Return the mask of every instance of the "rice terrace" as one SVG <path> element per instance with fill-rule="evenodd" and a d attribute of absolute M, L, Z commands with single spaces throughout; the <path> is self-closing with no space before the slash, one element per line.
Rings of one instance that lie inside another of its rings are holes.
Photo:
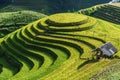
<path fill-rule="evenodd" d="M 91 5 L 83 6 L 76 6 L 77 4 L 82 2 L 82 0 L 70 0 L 66 3 L 67 0 L 56 0 L 49 2 L 49 0 L 44 0 L 38 1 L 40 0 L 33 1 L 29 0 L 27 5 L 27 0 L 1 0 L 0 3 L 0 80 L 120 80 L 120 34 L 120 1 L 116 0 L 101 2 L 93 4 L 94 2 L 90 1 Z M 87 2 L 83 2 L 85 5 Z M 73 7 L 69 7 L 69 5 L 72 6 Z M 40 3 L 41 5 L 37 4 Z"/>

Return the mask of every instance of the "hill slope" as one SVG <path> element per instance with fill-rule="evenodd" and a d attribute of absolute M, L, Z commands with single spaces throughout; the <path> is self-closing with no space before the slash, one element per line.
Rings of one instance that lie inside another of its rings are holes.
<path fill-rule="evenodd" d="M 24 26 L 31 22 L 32 22 L 41 18 L 45 17 L 47 15 L 44 15 L 44 14 L 32 11 L 18 11 L 16 12 L 12 12 L 0 13 L 1 17 L 0 15 L 0 37 L 2 37 L 11 32 L 21 27 L 22 26 Z"/>
<path fill-rule="evenodd" d="M 7 80 L 7 79 L 16 80 L 18 79 L 23 80 L 38 80 L 36 79 L 45 80 L 87 80 L 93 77 L 97 72 L 105 69 L 105 68 L 115 64 L 119 62 L 119 59 L 103 59 L 99 60 L 100 61 L 90 59 L 92 55 L 91 50 L 95 48 L 100 46 L 106 42 L 111 42 L 116 48 L 120 49 L 119 39 L 117 34 L 120 34 L 120 29 L 115 27 L 115 26 L 116 25 L 105 21 L 94 18 L 80 14 L 70 13 L 62 13 L 60 14 L 55 14 L 41 19 L 35 22 L 29 24 L 11 33 L 0 40 L 0 55 L 1 55 L 0 59 L 2 60 L 0 67 L 1 70 L 0 79 Z M 119 52 L 115 55 L 119 58 L 120 56 L 120 52 Z"/>
<path fill-rule="evenodd" d="M 111 22 L 116 24 L 120 24 L 120 7 L 119 7 L 116 5 L 116 6 L 112 4 L 113 5 L 107 4 L 103 4 L 101 5 L 97 5 L 90 8 L 85 9 L 78 11 L 80 13 L 92 16 L 98 18 Z M 120 3 L 116 3 L 117 4 L 118 4 Z M 115 3 L 114 3 L 114 4 L 115 4 Z"/>

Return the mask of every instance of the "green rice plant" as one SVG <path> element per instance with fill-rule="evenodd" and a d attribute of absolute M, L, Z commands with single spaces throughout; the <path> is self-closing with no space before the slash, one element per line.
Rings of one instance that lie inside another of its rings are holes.
<path fill-rule="evenodd" d="M 83 24 L 87 22 L 88 18 L 88 17 L 81 14 L 79 16 L 79 14 L 65 13 L 67 14 L 62 13 L 64 14 L 60 13 L 62 14 L 56 14 L 48 17 L 47 21 L 46 19 L 46 24 L 47 22 L 49 26 L 70 26 Z"/>
<path fill-rule="evenodd" d="M 89 18 L 88 21 L 82 24 L 78 25 L 69 26 L 65 26 L 61 27 L 53 25 L 54 26 L 50 26 L 48 25 L 49 24 L 45 23 L 44 19 L 43 22 L 41 19 L 41 24 L 39 26 L 41 27 L 47 25 L 49 26 L 46 26 L 45 28 L 42 29 L 46 29 L 47 31 L 51 31 L 55 32 L 53 31 L 59 32 L 63 32 L 61 31 L 66 32 L 79 31 L 87 30 L 93 28 L 96 24 L 96 20 L 92 18 Z M 43 24 L 42 25 L 42 23 L 43 23 Z"/>
<path fill-rule="evenodd" d="M 92 79 L 93 76 L 98 72 L 103 70 L 111 65 L 120 61 L 113 58 L 114 59 L 104 59 L 96 60 L 91 58 L 92 56 L 92 50 L 102 45 L 107 42 L 111 42 L 119 51 L 119 45 L 117 40 L 119 39 L 117 34 L 119 34 L 120 32 L 119 25 L 114 24 L 109 22 L 87 16 L 74 13 L 59 13 L 61 14 L 57 14 L 50 16 L 48 16 L 44 18 L 37 21 L 31 23 L 9 34 L 0 40 L 0 48 L 1 52 L 0 60 L 8 60 L 5 63 L 1 62 L 0 63 L 1 64 L 0 69 L 1 72 L 0 77 L 2 79 L 9 79 L 14 80 L 18 79 L 27 80 L 25 79 L 32 80 L 39 80 L 37 79 L 44 80 L 87 80 Z M 115 72 L 116 77 L 109 79 L 118 79 L 119 72 L 115 71 L 114 74 Z M 120 56 L 118 51 L 115 55 L 116 56 Z M 5 68 L 8 64 L 10 68 L 6 69 Z M 14 70 L 12 69 L 16 66 L 18 67 Z M 13 63 L 10 66 L 9 62 Z M 68 16 L 72 16 L 69 19 Z M 1 58 L 1 57 L 5 57 L 5 59 Z M 5 76 L 8 74 L 8 77 Z M 65 20 L 60 20 L 63 19 Z M 112 38 L 110 37 L 113 36 Z"/>
<path fill-rule="evenodd" d="M 119 76 L 119 60 L 115 59 L 117 60 L 115 60 L 111 62 L 113 64 L 111 65 L 110 65 L 106 68 L 102 70 L 98 73 L 97 73 L 93 76 L 92 76 L 91 80 L 95 80 L 108 79 L 106 80 L 110 79 L 114 79 L 118 80 L 119 78 L 118 74 Z"/>

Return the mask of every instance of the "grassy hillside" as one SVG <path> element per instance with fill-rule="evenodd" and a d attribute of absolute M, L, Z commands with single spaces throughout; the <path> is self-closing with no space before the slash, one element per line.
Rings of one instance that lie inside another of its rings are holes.
<path fill-rule="evenodd" d="M 15 6 L 11 5 L 7 5 L 3 7 L 0 9 L 0 12 L 13 12 L 25 10 L 29 10 L 28 9 L 22 6 Z"/>
<path fill-rule="evenodd" d="M 72 13 L 62 13 L 60 14 L 56 14 L 46 17 L 34 22 L 27 25 L 11 33 L 0 40 L 0 56 L 1 54 L 0 61 L 0 69 L 1 73 L 0 75 L 0 79 L 5 80 L 11 79 L 12 80 L 43 80 L 87 80 L 92 79 L 94 75 L 108 67 L 112 65 L 114 65 L 118 64 L 119 60 L 115 58 L 111 59 L 92 60 L 91 57 L 92 55 L 91 50 L 95 48 L 100 46 L 106 42 L 110 42 L 120 51 L 120 47 L 118 34 L 120 34 L 120 29 L 116 27 L 116 26 L 120 27 L 120 25 L 118 25 L 102 20 L 80 14 Z M 120 55 L 120 52 L 119 51 L 116 55 L 119 59 Z"/>
<path fill-rule="evenodd" d="M 40 6 L 36 7 L 33 7 L 33 5 L 37 5 L 35 4 L 32 5 L 32 3 L 30 7 L 28 6 L 20 5 L 16 5 L 10 4 L 5 6 L 1 8 L 0 7 L 0 12 L 12 12 L 25 10 L 29 10 L 42 13 L 45 14 L 49 14 L 49 12 L 47 11 L 49 11 L 47 7 L 38 7 Z"/>
<path fill-rule="evenodd" d="M 15 12 L 8 12 L 4 13 L 6 12 L 0 13 L 1 17 L 0 15 L 0 37 L 2 37 L 11 32 L 21 27 L 22 26 L 24 26 L 31 22 L 32 22 L 41 18 L 45 17 L 47 15 L 44 15 L 44 14 L 32 11 L 19 11 Z"/>
<path fill-rule="evenodd" d="M 114 5 L 112 4 L 113 5 L 109 4 L 105 4 L 94 6 L 90 8 L 85 9 L 78 11 L 80 13 L 92 16 L 98 18 L 108 21 L 113 23 L 120 24 L 120 7 L 116 5 L 116 7 L 114 2 Z M 117 4 L 119 4 L 119 3 L 115 3 Z"/>
<path fill-rule="evenodd" d="M 120 75 L 119 69 L 120 71 L 120 62 L 118 60 L 118 63 L 106 68 L 107 69 L 105 69 L 92 77 L 92 80 L 104 80 L 102 79 L 111 80 L 119 80 L 120 78 L 119 74 Z"/>

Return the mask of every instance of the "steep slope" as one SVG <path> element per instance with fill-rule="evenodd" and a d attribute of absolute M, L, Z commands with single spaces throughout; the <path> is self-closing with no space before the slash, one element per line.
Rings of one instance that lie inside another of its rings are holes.
<path fill-rule="evenodd" d="M 7 79 L 16 80 L 38 80 L 36 79 L 43 80 L 87 80 L 89 79 L 99 71 L 100 71 L 109 66 L 119 62 L 119 59 L 103 59 L 99 60 L 99 61 L 90 59 L 92 55 L 91 50 L 93 49 L 100 46 L 106 42 L 110 42 L 119 50 L 119 39 L 117 34 L 120 34 L 120 29 L 115 27 L 114 24 L 101 20 L 91 17 L 80 14 L 72 13 L 62 13 L 58 14 L 55 14 L 41 19 L 35 22 L 29 24 L 9 34 L 0 40 L 0 55 L 1 55 L 0 59 L 5 61 L 4 62 L 0 62 L 0 71 L 1 69 L 0 79 L 7 80 Z M 120 52 L 119 52 L 115 55 L 119 58 L 120 56 Z M 115 25 L 118 26 L 120 25 Z"/>

